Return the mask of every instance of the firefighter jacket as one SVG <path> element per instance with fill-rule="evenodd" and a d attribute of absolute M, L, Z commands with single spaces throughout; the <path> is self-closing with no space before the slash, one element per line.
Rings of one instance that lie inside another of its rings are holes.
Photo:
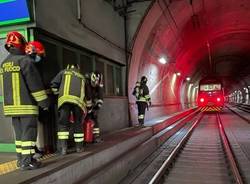
<path fill-rule="evenodd" d="M 78 105 L 85 113 L 86 111 L 86 106 L 84 101 L 85 93 L 85 81 L 84 77 L 78 70 L 74 68 L 69 68 L 71 69 L 66 69 L 58 73 L 56 77 L 52 80 L 51 85 L 52 90 L 54 94 L 58 94 L 58 108 L 59 108 L 65 103 L 70 103 Z"/>
<path fill-rule="evenodd" d="M 151 101 L 151 98 L 150 98 L 148 86 L 144 83 L 140 82 L 141 83 L 137 82 L 132 94 L 136 97 L 136 102 L 146 102 L 146 103 Z"/>
<path fill-rule="evenodd" d="M 95 87 L 92 86 L 91 83 L 89 74 L 85 74 L 86 82 L 85 88 L 86 94 L 85 98 L 87 107 L 88 110 L 93 109 L 98 110 L 103 104 L 103 97 L 104 93 L 103 84 L 98 85 Z"/>
<path fill-rule="evenodd" d="M 32 59 L 28 56 L 22 54 L 17 50 L 10 50 L 10 53 L 4 61 L 2 62 L 0 70 L 0 79 L 3 97 L 4 97 L 3 108 L 4 115 L 9 116 L 17 116 L 38 115 L 38 105 L 43 108 L 47 108 L 49 104 L 47 95 L 45 91 L 39 74 L 34 64 Z"/>

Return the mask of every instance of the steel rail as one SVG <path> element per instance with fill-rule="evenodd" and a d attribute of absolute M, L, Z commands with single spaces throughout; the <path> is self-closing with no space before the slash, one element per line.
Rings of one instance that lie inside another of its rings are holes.
<path fill-rule="evenodd" d="M 194 123 L 191 128 L 190 128 L 186 134 L 181 140 L 175 148 L 171 153 L 169 156 L 164 162 L 160 168 L 149 182 L 148 184 L 154 184 L 158 183 L 167 170 L 174 159 L 179 152 L 180 150 L 191 135 L 191 134 L 195 127 L 200 121 L 202 117 L 202 115 L 200 115 L 200 116 Z M 199 112 L 198 116 L 200 114 Z"/>
<path fill-rule="evenodd" d="M 232 173 L 234 177 L 236 183 L 239 184 L 243 184 L 243 180 L 241 176 L 235 160 L 231 147 L 225 132 L 224 128 L 222 124 L 221 119 L 218 113 L 217 114 L 217 118 L 219 127 L 220 135 L 221 138 L 223 143 L 223 146 L 225 150 L 227 157 L 228 158 Z"/>

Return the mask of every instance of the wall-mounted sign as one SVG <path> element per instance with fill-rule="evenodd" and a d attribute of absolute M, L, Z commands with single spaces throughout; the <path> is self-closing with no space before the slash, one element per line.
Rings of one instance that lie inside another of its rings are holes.
<path fill-rule="evenodd" d="M 28 8 L 26 0 L 0 0 L 0 26 L 5 25 L 15 24 L 17 23 L 30 21 L 29 9 Z"/>

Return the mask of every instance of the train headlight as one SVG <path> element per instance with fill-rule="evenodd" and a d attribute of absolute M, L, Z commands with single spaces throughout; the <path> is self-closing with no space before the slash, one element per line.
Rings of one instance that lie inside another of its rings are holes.
<path fill-rule="evenodd" d="M 217 100 L 217 102 L 220 102 L 221 100 L 222 99 L 218 97 Z"/>
<path fill-rule="evenodd" d="M 200 102 L 204 102 L 204 98 L 200 98 Z"/>

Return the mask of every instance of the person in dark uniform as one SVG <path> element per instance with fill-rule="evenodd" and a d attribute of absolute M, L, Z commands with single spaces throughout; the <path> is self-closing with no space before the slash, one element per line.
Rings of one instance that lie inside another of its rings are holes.
<path fill-rule="evenodd" d="M 61 154 L 63 155 L 67 154 L 67 140 L 69 139 L 69 135 L 70 115 L 72 111 L 74 118 L 74 140 L 76 144 L 76 152 L 80 152 L 83 151 L 84 134 L 83 132 L 82 119 L 86 113 L 86 106 L 84 101 L 85 93 L 85 81 L 84 77 L 80 72 L 79 65 L 75 64 L 76 65 L 70 65 L 64 70 L 57 74 L 57 76 L 52 80 L 51 85 L 52 90 L 54 94 L 58 94 L 58 107 L 59 111 L 58 130 L 58 139 L 59 147 L 61 147 Z"/>
<path fill-rule="evenodd" d="M 93 136 L 94 140 L 92 140 L 96 143 L 102 142 L 103 141 L 100 136 L 100 131 L 98 119 L 98 112 L 101 107 L 102 107 L 103 103 L 103 92 L 104 94 L 103 85 L 103 75 L 100 73 L 96 71 L 97 72 L 92 72 L 85 75 L 86 81 L 85 89 L 86 93 L 86 98 L 85 96 L 87 107 L 88 113 L 86 119 L 89 118 L 94 121 Z"/>
<path fill-rule="evenodd" d="M 30 57 L 25 55 L 25 50 L 26 42 L 23 36 L 18 32 L 10 32 L 7 36 L 5 47 L 9 53 L 6 59 L 2 62 L 0 71 L 0 75 L 1 87 L 3 91 L 3 95 L 4 99 L 3 108 L 4 115 L 12 117 L 12 123 L 14 128 L 16 141 L 15 142 L 16 146 L 17 158 L 17 166 L 20 166 L 20 170 L 26 170 L 35 169 L 39 167 L 41 163 L 32 158 L 35 152 L 34 148 L 37 136 L 37 129 L 38 105 L 43 109 L 47 109 L 49 105 L 48 98 L 44 89 L 39 73 L 34 65 L 33 61 Z"/>
<path fill-rule="evenodd" d="M 32 58 L 35 65 L 43 61 L 45 57 L 45 49 L 42 43 L 38 41 L 32 41 L 28 42 L 25 48 L 25 54 Z M 39 141 L 44 142 L 40 140 L 39 137 L 41 137 L 41 133 L 43 132 L 43 127 L 44 125 L 42 123 L 46 123 L 42 121 L 44 118 L 47 118 L 49 112 L 47 111 L 45 111 L 40 108 L 39 109 L 39 114 L 38 121 L 39 119 L 38 126 L 38 136 L 37 141 Z M 44 147 L 38 147 L 36 144 L 35 149 L 36 154 L 32 157 L 39 160 L 44 154 Z M 46 92 L 49 98 L 50 90 L 49 92 L 46 88 Z M 41 146 L 40 143 L 39 145 Z M 41 124 L 41 120 L 42 122 Z M 43 82 L 43 79 L 42 80 Z"/>
<path fill-rule="evenodd" d="M 136 86 L 135 86 L 132 94 L 136 97 L 136 102 L 138 109 L 138 121 L 140 126 L 144 126 L 145 111 L 149 104 L 151 107 L 151 98 L 150 98 L 148 86 L 146 85 L 147 81 L 147 77 L 146 76 L 142 76 L 140 82 L 136 82 Z"/>

